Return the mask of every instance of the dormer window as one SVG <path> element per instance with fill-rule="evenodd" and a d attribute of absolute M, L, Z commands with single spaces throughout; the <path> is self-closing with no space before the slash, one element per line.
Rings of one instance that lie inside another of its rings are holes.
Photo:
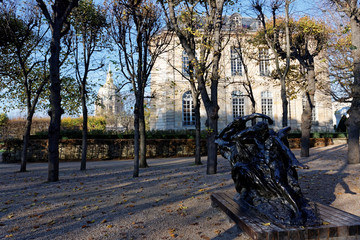
<path fill-rule="evenodd" d="M 241 16 L 237 14 L 235 16 L 234 14 L 231 18 L 231 28 L 237 28 L 242 27 L 242 23 Z"/>

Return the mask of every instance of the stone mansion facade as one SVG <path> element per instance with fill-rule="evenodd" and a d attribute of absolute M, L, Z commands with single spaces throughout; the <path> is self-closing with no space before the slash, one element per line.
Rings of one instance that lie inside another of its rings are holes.
<path fill-rule="evenodd" d="M 195 121 L 189 82 L 186 78 L 186 70 L 188 66 L 188 58 L 181 46 L 178 39 L 174 37 L 169 50 L 162 54 L 155 64 L 151 73 L 151 92 L 154 97 L 151 101 L 150 120 L 150 129 L 159 130 L 169 130 L 194 129 Z M 219 122 L 219 131 L 237 117 L 251 113 L 251 103 L 242 84 L 246 80 L 243 65 L 234 49 L 238 47 L 237 42 L 231 36 L 222 53 L 221 64 L 221 77 L 218 88 Z M 279 80 L 273 80 L 269 76 L 275 67 L 269 49 L 263 47 L 259 48 L 253 48 L 253 52 L 244 57 L 250 74 L 254 96 L 256 100 L 256 112 L 266 114 L 275 120 L 274 128 L 281 128 L 282 112 L 282 105 Z M 333 114 L 331 97 L 316 89 L 315 98 L 315 108 L 313 112 L 313 129 L 317 131 L 333 131 Z M 302 109 L 303 110 L 304 93 L 300 91 L 289 100 L 289 124 L 293 130 L 300 129 Z M 229 17 L 236 20 L 243 27 L 247 29 L 247 37 L 251 37 L 258 29 L 259 23 L 254 19 L 241 17 L 238 13 Z M 315 65 L 318 82 L 322 82 L 325 87 L 330 85 L 326 69 L 326 62 L 318 58 Z M 206 112 L 201 102 L 201 128 L 205 129 Z M 299 88 L 295 84 L 294 88 Z"/>

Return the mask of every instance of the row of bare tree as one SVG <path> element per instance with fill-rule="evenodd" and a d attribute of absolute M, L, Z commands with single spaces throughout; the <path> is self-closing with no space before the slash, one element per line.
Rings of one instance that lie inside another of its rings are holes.
<path fill-rule="evenodd" d="M 30 1 L 23 13 L 10 1 L 1 4 L 1 28 L 3 32 L 0 36 L 1 63 L 0 70 L 2 91 L 1 96 L 15 99 L 20 89 L 23 94 L 17 99 L 27 107 L 27 121 L 22 158 L 21 171 L 26 171 L 26 156 L 32 120 L 37 104 L 42 104 L 42 97 L 48 85 L 50 103 L 48 107 L 51 120 L 49 128 L 49 165 L 48 181 L 59 181 L 59 145 L 61 116 L 64 112 L 64 107 L 73 108 L 75 103 L 81 103 L 83 119 L 83 148 L 81 170 L 86 170 L 87 129 L 88 101 L 90 85 L 87 74 L 102 67 L 104 62 L 96 62 L 96 53 L 106 49 L 117 50 L 119 70 L 135 95 L 134 112 L 135 144 L 134 177 L 139 176 L 139 167 L 147 167 L 144 107 L 145 90 L 149 83 L 151 70 L 159 56 L 167 50 L 172 40 L 176 37 L 189 58 L 189 81 L 194 102 L 196 121 L 196 163 L 201 165 L 200 154 L 200 96 L 206 110 L 207 144 L 208 149 L 207 174 L 215 174 L 217 170 L 217 149 L 215 138 L 218 132 L 218 88 L 220 77 L 220 61 L 226 40 L 223 29 L 224 23 L 224 10 L 239 2 L 222 0 L 184 1 L 118 0 L 106 3 L 104 7 L 97 6 L 90 0 L 57 0 L 53 1 L 37 0 L 35 7 Z M 258 34 L 258 44 L 266 45 L 272 52 L 277 77 L 281 84 L 281 96 L 283 104 L 283 127 L 288 125 L 287 81 L 290 67 L 290 61 L 297 61 L 304 70 L 306 78 L 306 93 L 307 101 L 302 117 L 302 156 L 309 156 L 309 141 L 316 80 L 314 58 L 324 51 L 329 33 L 324 26 L 306 18 L 295 23 L 289 16 L 289 6 L 295 0 L 273 0 L 269 6 L 265 0 L 251 0 L 250 3 L 262 26 L 262 30 Z M 360 75 L 360 28 L 358 2 L 353 0 L 329 0 L 338 10 L 346 13 L 350 20 L 352 35 L 354 79 L 351 84 L 351 92 L 352 104 L 348 123 L 349 135 L 349 163 L 359 163 L 359 153 Z M 248 80 L 243 84 L 255 110 L 255 103 L 246 65 L 244 64 L 245 74 Z M 76 86 L 75 91 L 69 91 L 74 85 L 74 81 L 65 74 L 69 62 L 73 64 Z M 266 21 L 266 7 L 270 7 L 271 22 Z M 279 21 L 278 12 L 284 9 L 285 17 Z M 238 51 L 244 51 L 240 39 Z M 80 96 L 72 96 L 79 89 Z M 112 47 L 109 40 L 117 46 Z"/>

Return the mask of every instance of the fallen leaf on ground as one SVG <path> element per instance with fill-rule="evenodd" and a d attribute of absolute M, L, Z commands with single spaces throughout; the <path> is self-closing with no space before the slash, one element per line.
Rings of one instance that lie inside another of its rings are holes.
<path fill-rule="evenodd" d="M 19 230 L 21 228 L 19 226 L 15 226 L 11 229 L 7 231 L 10 233 L 15 232 Z"/>
<path fill-rule="evenodd" d="M 168 231 L 170 236 L 174 238 L 175 238 L 179 235 L 175 234 L 176 229 L 174 228 L 169 228 Z"/>
<path fill-rule="evenodd" d="M 204 235 L 199 236 L 203 239 L 207 240 L 211 240 L 210 239 L 209 237 L 205 235 Z"/>
<path fill-rule="evenodd" d="M 10 204 L 14 202 L 14 200 L 7 200 L 4 204 L 6 205 Z"/>
<path fill-rule="evenodd" d="M 49 222 L 48 225 L 54 225 L 55 223 L 55 221 L 53 220 Z"/>

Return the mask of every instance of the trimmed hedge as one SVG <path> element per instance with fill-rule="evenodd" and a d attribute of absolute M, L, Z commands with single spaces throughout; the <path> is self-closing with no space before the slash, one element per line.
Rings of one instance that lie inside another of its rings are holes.
<path fill-rule="evenodd" d="M 2 126 L 6 125 L 6 124 L 9 120 L 8 116 L 6 115 L 8 114 L 2 113 L 0 115 L 0 126 Z"/>
<path fill-rule="evenodd" d="M 146 132 L 146 138 L 149 139 L 195 139 L 195 130 L 153 130 Z M 119 132 L 107 131 L 98 129 L 94 129 L 89 131 L 88 138 L 91 139 L 134 139 L 134 131 L 126 132 Z M 332 133 L 328 132 L 318 133 L 320 132 L 311 133 L 311 138 L 347 138 L 348 134 L 343 132 L 336 132 Z M 82 139 L 82 134 L 81 129 L 67 129 L 61 131 L 61 139 Z M 47 131 L 41 131 L 43 132 L 38 132 L 34 135 L 31 136 L 31 139 L 45 139 L 49 137 Z M 291 132 L 288 137 L 291 139 L 294 138 L 301 138 L 301 132 Z M 206 140 L 206 132 L 205 130 L 201 132 L 201 138 Z"/>
<path fill-rule="evenodd" d="M 347 132 L 315 132 L 310 134 L 310 138 L 347 138 L 348 136 Z M 291 132 L 290 134 L 289 132 L 288 138 L 301 138 L 301 132 Z"/>
<path fill-rule="evenodd" d="M 147 139 L 195 139 L 195 130 L 155 130 L 151 131 L 147 131 L 146 134 Z M 95 130 L 91 130 L 88 134 L 88 139 L 134 139 L 134 131 L 126 132 L 122 132 L 118 133 L 110 131 Z M 82 131 L 79 129 L 74 129 L 72 130 L 69 129 L 61 131 L 61 139 L 82 139 Z M 31 139 L 48 139 L 48 131 L 42 131 L 30 136 Z M 201 131 L 201 139 L 206 139 L 206 131 Z"/>

